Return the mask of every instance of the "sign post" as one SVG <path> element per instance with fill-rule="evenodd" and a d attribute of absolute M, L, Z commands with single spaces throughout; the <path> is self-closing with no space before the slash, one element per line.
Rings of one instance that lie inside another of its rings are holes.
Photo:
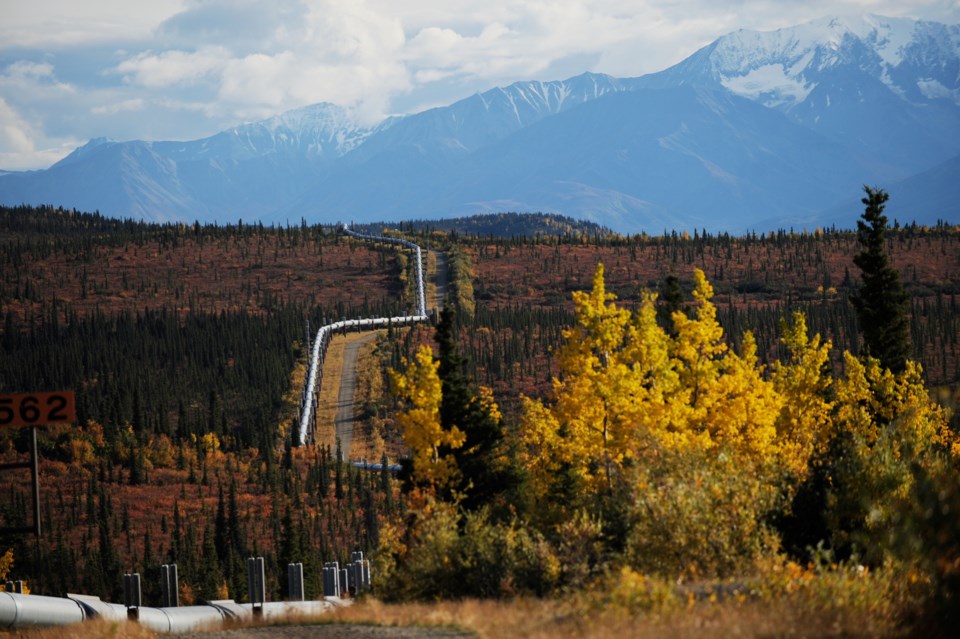
<path fill-rule="evenodd" d="M 33 526 L 0 528 L 0 533 L 33 533 L 39 538 L 41 534 L 37 440 L 36 426 L 60 423 L 71 423 L 76 421 L 76 412 L 75 395 L 73 391 L 63 391 L 48 393 L 30 393 L 7 395 L 0 395 L 0 427 L 30 427 L 30 460 L 26 462 L 19 462 L 0 464 L 0 471 L 29 468 L 31 472 L 33 517 Z"/>

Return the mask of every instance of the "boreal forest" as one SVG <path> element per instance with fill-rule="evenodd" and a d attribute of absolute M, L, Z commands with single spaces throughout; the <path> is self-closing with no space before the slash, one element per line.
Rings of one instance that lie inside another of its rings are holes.
<path fill-rule="evenodd" d="M 308 598 L 321 595 L 320 567 L 360 549 L 373 560 L 375 595 L 387 601 L 533 597 L 565 599 L 584 610 L 673 612 L 719 598 L 817 611 L 827 622 L 888 634 L 894 629 L 940 632 L 957 620 L 960 583 L 960 227 L 888 221 L 882 212 L 886 194 L 868 189 L 859 229 L 787 229 L 736 236 L 703 232 L 624 236 L 559 216 L 502 214 L 447 222 L 365 226 L 367 232 L 405 237 L 424 248 L 430 323 L 381 330 L 360 352 L 353 443 L 345 455 L 322 406 L 311 443 L 300 446 L 297 431 L 311 329 L 343 318 L 388 317 L 410 312 L 416 294 L 411 255 L 396 246 L 358 241 L 327 225 L 150 224 L 64 209 L 0 207 L 0 394 L 73 389 L 77 398 L 76 424 L 39 427 L 42 536 L 0 536 L 0 572 L 42 594 L 88 593 L 117 601 L 126 571 L 144 574 L 144 600 L 159 599 L 161 563 L 178 564 L 182 602 L 246 597 L 246 557 L 265 556 L 270 597 L 284 597 L 283 565 L 303 561 Z M 0 481 L 0 527 L 26 526 L 32 518 L 29 476 L 8 470 Z M 1 429 L 0 464 L 26 459 L 29 429 Z M 373 473 L 348 463 L 361 457 L 384 465 Z"/>

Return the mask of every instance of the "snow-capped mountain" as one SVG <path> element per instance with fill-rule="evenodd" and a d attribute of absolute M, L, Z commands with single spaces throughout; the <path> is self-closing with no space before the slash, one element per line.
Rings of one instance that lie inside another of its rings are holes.
<path fill-rule="evenodd" d="M 392 118 L 371 127 L 362 126 L 343 108 L 330 104 L 318 104 L 290 111 L 260 122 L 242 125 L 203 139 L 184 142 L 118 142 L 104 138 L 94 139 L 45 171 L 22 172 L 0 182 L 0 201 L 7 203 L 51 203 L 113 215 L 161 221 L 254 219 L 272 212 L 279 205 L 297 196 L 318 173 L 357 147 L 370 136 L 389 128 L 398 119 Z"/>
<path fill-rule="evenodd" d="M 451 216 L 488 210 L 548 210 L 590 219 L 622 231 L 660 232 L 666 228 L 729 230 L 783 226 L 851 225 L 858 216 L 861 184 L 880 185 L 892 192 L 887 212 L 903 220 L 960 219 L 960 26 L 868 15 L 826 19 L 772 32 L 740 31 L 723 36 L 673 67 L 644 77 L 625 79 L 589 73 L 562 81 L 517 83 L 481 93 L 446 106 L 365 126 L 337 105 L 316 104 L 190 142 L 118 142 L 96 139 L 45 171 L 0 174 L 0 203 L 46 203 L 156 220 L 192 220 L 339 221 Z"/>
<path fill-rule="evenodd" d="M 960 26 L 872 15 L 826 18 L 794 27 L 768 32 L 742 30 L 723 36 L 674 67 L 654 75 L 657 77 L 699 83 L 714 81 L 739 95 L 762 102 L 765 106 L 790 110 L 804 103 L 829 74 L 840 69 L 858 71 L 879 81 L 904 100 L 921 103 L 945 98 L 960 107 Z"/>
<path fill-rule="evenodd" d="M 584 217 L 623 231 L 661 231 L 665 228 L 716 228 L 725 221 L 717 213 L 750 208 L 787 215 L 796 200 L 827 206 L 846 193 L 859 191 L 863 162 L 844 147 L 807 130 L 780 113 L 720 89 L 677 87 L 612 93 L 541 120 L 438 169 L 425 170 L 410 153 L 396 149 L 358 166 L 338 166 L 293 206 L 290 212 L 312 208 L 321 218 L 367 221 L 402 218 L 406 211 L 433 218 L 451 210 L 472 213 L 506 210 L 576 210 Z M 380 177 L 375 184 L 368 181 L 370 174 Z M 383 170 L 388 161 L 393 170 Z"/>
<path fill-rule="evenodd" d="M 345 109 L 334 104 L 322 103 L 292 110 L 259 122 L 241 125 L 196 142 L 169 145 L 163 149 L 171 158 L 192 160 L 229 157 L 237 161 L 274 154 L 290 153 L 312 161 L 331 161 L 343 156 L 359 146 L 372 135 L 388 128 L 399 119 L 391 118 L 371 126 L 363 126 Z"/>
<path fill-rule="evenodd" d="M 767 32 L 741 30 L 722 37 L 670 69 L 644 78 L 648 86 L 691 84 L 721 86 L 734 93 L 784 112 L 806 127 L 861 148 L 876 160 L 875 167 L 883 179 L 901 179 L 947 160 L 957 153 L 960 136 L 960 26 L 872 15 L 826 18 L 794 27 Z"/>
<path fill-rule="evenodd" d="M 522 82 L 476 94 L 446 107 L 436 108 L 403 118 L 388 131 L 374 137 L 351 157 L 351 162 L 364 162 L 385 151 L 401 148 L 413 149 L 418 155 L 432 154 L 439 160 L 466 155 L 512 134 L 538 121 L 608 94 L 632 90 L 638 86 L 637 80 L 616 78 L 602 74 L 587 73 L 562 81 L 541 82 L 537 81 Z"/>

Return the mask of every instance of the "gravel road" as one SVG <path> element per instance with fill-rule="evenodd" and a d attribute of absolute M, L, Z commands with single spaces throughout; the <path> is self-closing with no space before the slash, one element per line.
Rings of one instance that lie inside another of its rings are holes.
<path fill-rule="evenodd" d="M 341 380 L 338 396 L 338 411 L 335 421 L 335 431 L 340 440 L 344 460 L 351 460 L 351 449 L 355 418 L 355 412 L 354 399 L 356 383 L 356 368 L 360 347 L 375 338 L 377 334 L 374 331 L 347 344 L 345 348 Z"/>

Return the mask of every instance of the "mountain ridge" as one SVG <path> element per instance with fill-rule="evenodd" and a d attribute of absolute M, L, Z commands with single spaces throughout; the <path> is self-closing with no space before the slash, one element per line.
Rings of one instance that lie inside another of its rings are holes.
<path fill-rule="evenodd" d="M 0 202 L 62 205 L 151 220 L 228 221 L 239 219 L 337 221 L 356 219 L 443 217 L 500 210 L 554 211 L 629 232 L 722 225 L 732 230 L 752 229 L 773 219 L 799 222 L 833 216 L 864 184 L 907 184 L 902 200 L 893 192 L 889 207 L 903 212 L 935 200 L 938 210 L 960 220 L 958 189 L 951 180 L 960 150 L 960 26 L 868 15 L 853 17 L 831 17 L 771 32 L 741 30 L 721 37 L 668 69 L 632 79 L 588 72 L 560 81 L 524 81 L 478 93 L 443 107 L 364 125 L 344 108 L 327 103 L 306 106 L 193 141 L 117 142 L 98 137 L 46 170 L 0 174 Z M 663 120 L 651 105 L 689 115 L 691 121 Z M 602 119 L 615 119 L 622 129 L 618 138 Z M 852 225 L 856 210 L 833 221 Z M 712 128 L 690 125 L 706 119 L 714 122 Z"/>

